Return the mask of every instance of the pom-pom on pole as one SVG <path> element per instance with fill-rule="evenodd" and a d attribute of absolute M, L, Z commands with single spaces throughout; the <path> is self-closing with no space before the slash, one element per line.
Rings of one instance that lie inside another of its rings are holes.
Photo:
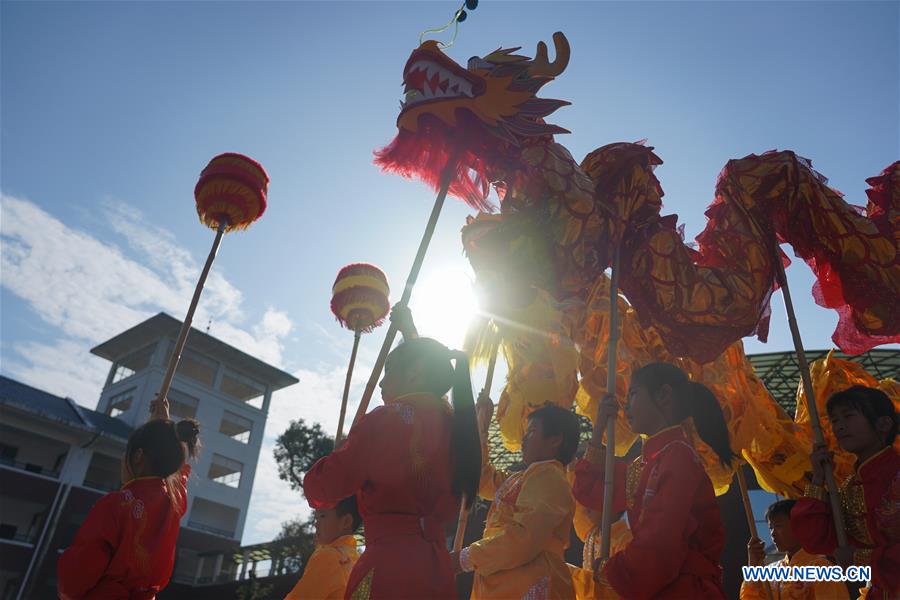
<path fill-rule="evenodd" d="M 201 222 L 217 232 L 194 292 L 161 386 L 158 397 L 165 399 L 179 362 L 201 294 L 224 233 L 240 229 L 245 229 L 262 215 L 266 208 L 268 176 L 261 164 L 246 156 L 235 153 L 226 153 L 214 157 L 202 171 L 194 192 L 197 212 Z"/>
<path fill-rule="evenodd" d="M 332 289 L 331 309 L 341 326 L 354 331 L 354 341 L 344 387 L 338 427 L 334 443 L 339 442 L 343 436 L 343 428 L 351 380 L 361 334 L 370 332 L 382 324 L 390 309 L 388 281 L 384 273 L 376 266 L 365 263 L 355 263 L 343 267 L 338 273 Z"/>

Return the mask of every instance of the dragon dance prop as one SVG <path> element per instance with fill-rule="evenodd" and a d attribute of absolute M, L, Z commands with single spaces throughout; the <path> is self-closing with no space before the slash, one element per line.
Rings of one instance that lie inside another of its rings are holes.
<path fill-rule="evenodd" d="M 617 322 L 618 312 L 618 281 L 620 254 L 617 247 L 613 259 L 610 284 L 609 318 L 610 330 L 608 338 L 607 360 L 607 391 L 616 389 L 618 326 Z M 604 486 L 604 495 L 601 525 L 601 561 L 610 558 L 612 520 L 615 483 L 615 452 L 607 452 L 605 457 Z M 609 419 L 606 425 L 605 439 L 608 447 L 615 448 L 615 430 L 617 418 L 614 413 Z"/>
<path fill-rule="evenodd" d="M 201 173 L 194 191 L 197 212 L 201 223 L 216 230 L 216 235 L 195 289 L 185 318 L 165 373 L 158 397 L 163 399 L 167 394 L 181 357 L 201 294 L 224 233 L 247 228 L 263 214 L 267 205 L 267 189 L 269 178 L 265 170 L 259 163 L 244 155 L 235 153 L 224 153 L 213 158 Z"/>
<path fill-rule="evenodd" d="M 738 466 L 735 470 L 735 475 L 738 481 L 744 510 L 751 536 L 751 539 L 760 539 L 758 533 L 747 486 L 742 467 Z M 773 596 L 771 586 L 765 581 L 763 585 L 766 591 L 767 599 L 773 600 Z"/>
<path fill-rule="evenodd" d="M 593 151 L 579 164 L 552 136 L 567 131 L 543 119 L 569 102 L 536 97 L 541 87 L 563 72 L 570 54 L 565 35 L 555 33 L 556 60 L 550 63 L 545 43 L 540 42 L 534 60 L 503 48 L 459 66 L 429 41 L 413 52 L 403 72 L 408 97 L 400 113 L 398 138 L 378 154 L 377 162 L 386 170 L 437 185 L 451 148 L 468 169 L 456 169 L 448 190 L 481 211 L 492 209 L 487 197 L 492 184 L 501 198 L 499 214 L 477 216 L 463 231 L 464 244 L 484 294 L 492 300 L 511 373 L 497 415 L 507 448 L 517 448 L 522 416 L 548 399 L 563 406 L 592 404 L 602 398 L 601 330 L 610 292 L 606 271 L 617 248 L 620 252 L 619 287 L 627 298 L 618 370 L 635 368 L 652 360 L 672 361 L 715 391 L 731 428 L 733 445 L 755 469 L 763 486 L 796 497 L 808 464 L 809 446 L 794 433 L 794 425 L 771 399 L 745 358 L 739 339 L 754 334 L 766 341 L 770 298 L 778 285 L 783 258 L 774 249 L 776 243 L 789 243 L 815 272 L 815 301 L 840 315 L 832 340 L 845 352 L 858 353 L 885 342 L 900 341 L 900 313 L 895 308 L 900 292 L 900 263 L 896 233 L 900 195 L 900 161 L 869 181 L 869 204 L 864 210 L 850 206 L 806 160 L 789 151 L 771 152 L 728 162 L 719 177 L 705 230 L 696 238 L 697 249 L 684 245 L 675 215 L 661 215 L 663 191 L 652 170 L 663 161 L 643 144 L 613 143 Z M 734 473 L 712 465 L 711 450 L 695 442 L 719 494 L 730 485 Z M 618 454 L 635 436 L 623 434 L 617 418 L 614 446 Z M 628 377 L 619 376 L 616 383 L 627 387 Z"/>
<path fill-rule="evenodd" d="M 390 309 L 389 296 L 389 287 L 386 275 L 376 266 L 365 263 L 355 263 L 342 267 L 336 277 L 332 290 L 331 310 L 341 326 L 354 331 L 354 340 L 345 381 L 337 431 L 335 438 L 335 445 L 343 438 L 343 428 L 353 370 L 362 333 L 369 333 L 382 324 Z"/>

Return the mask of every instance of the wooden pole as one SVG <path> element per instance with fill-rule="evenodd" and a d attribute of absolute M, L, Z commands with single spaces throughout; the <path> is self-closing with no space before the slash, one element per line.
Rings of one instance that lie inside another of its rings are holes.
<path fill-rule="evenodd" d="M 442 182 L 410 272 L 400 301 L 399 306 L 408 306 L 413 288 L 416 282 L 445 199 L 452 181 L 457 165 L 458 152 L 453 152 L 450 157 L 442 175 Z M 392 344 L 398 331 L 396 324 L 392 321 L 388 329 L 386 337 L 367 383 L 353 422 L 353 426 L 365 415 Z"/>
<path fill-rule="evenodd" d="M 824 436 L 822 431 L 808 364 L 806 358 L 796 318 L 786 275 L 777 244 L 775 244 L 773 255 L 776 266 L 776 272 L 782 289 L 784 302 L 799 367 L 808 410 L 816 444 L 825 444 Z M 832 469 L 825 469 L 826 481 L 833 520 L 835 524 L 838 544 L 839 548 L 847 548 L 848 542 L 840 502 L 840 498 Z"/>
<path fill-rule="evenodd" d="M 462 548 L 470 510 L 466 510 L 466 498 L 462 498 L 458 520 L 458 523 L 454 539 L 453 548 L 453 552 L 459 552 Z M 499 350 L 499 344 L 500 340 L 498 334 L 489 363 L 483 391 L 490 392 Z M 481 460 L 487 460 L 486 456 Z"/>
<path fill-rule="evenodd" d="M 343 429 L 351 381 L 361 335 L 361 330 L 355 330 L 354 339 L 350 360 L 347 371 L 343 393 L 338 426 L 335 438 L 335 448 L 341 440 L 343 436 Z"/>
<path fill-rule="evenodd" d="M 611 545 L 611 531 L 613 511 L 615 454 L 615 431 L 616 415 L 612 415 L 606 424 L 606 445 L 604 486 L 604 497 L 601 526 L 601 552 L 600 557 L 603 561 L 609 558 Z M 620 251 L 616 246 L 611 272 L 610 293 L 610 307 L 609 312 L 610 320 L 607 356 L 607 394 L 616 395 L 616 359 L 618 336 L 618 286 Z"/>
<path fill-rule="evenodd" d="M 752 538 L 759 539 L 758 532 L 749 497 L 749 493 L 743 471 L 743 463 L 735 469 L 735 474 L 737 478 L 743 502 L 745 513 Z M 771 587 L 767 582 L 763 582 L 767 593 L 768 600 L 773 600 L 773 596 Z"/>
<path fill-rule="evenodd" d="M 223 220 L 219 224 L 214 241 L 193 294 L 191 302 L 174 348 L 157 398 L 161 399 L 166 397 L 182 354 L 199 300 L 202 291 L 213 262 L 215 258 L 225 230 L 227 222 Z"/>

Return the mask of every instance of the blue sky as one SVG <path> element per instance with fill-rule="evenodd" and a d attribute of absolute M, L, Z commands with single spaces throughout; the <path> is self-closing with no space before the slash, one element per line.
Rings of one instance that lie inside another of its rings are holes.
<path fill-rule="evenodd" d="M 275 396 L 244 541 L 271 539 L 286 512 L 271 457 L 271 441 L 291 418 L 302 417 L 334 428 L 351 335 L 337 327 L 327 307 L 334 275 L 343 264 L 363 260 L 380 264 L 397 290 L 405 278 L 434 196 L 423 185 L 377 172 L 370 154 L 394 136 L 403 64 L 422 30 L 446 23 L 457 4 L 444 2 L 366 2 L 2 3 L 0 73 L 0 189 L 3 195 L 0 371 L 93 408 L 108 364 L 88 354 L 88 348 L 162 309 L 181 318 L 212 237 L 195 219 L 192 191 L 200 170 L 215 153 L 240 151 L 260 160 L 271 176 L 269 210 L 250 230 L 225 238 L 196 323 L 212 322 L 211 332 L 298 375 L 302 383 Z M 896 2 L 483 2 L 463 25 L 450 55 L 458 61 L 502 47 L 519 46 L 531 56 L 536 42 L 562 29 L 573 47 L 570 67 L 541 94 L 574 102 L 551 119 L 574 133 L 560 138 L 577 159 L 604 143 L 647 139 L 666 163 L 656 171 L 665 191 L 665 211 L 678 213 L 690 238 L 703 228 L 716 177 L 728 159 L 775 148 L 791 149 L 809 158 L 852 203 L 864 204 L 865 180 L 899 157 L 900 4 Z M 465 267 L 457 234 L 470 210 L 453 200 L 445 208 L 421 277 L 429 298 L 455 299 Z M 836 316 L 812 303 L 810 270 L 796 262 L 788 271 L 807 348 L 828 348 Z M 748 352 L 787 350 L 791 346 L 779 294 L 775 297 L 769 344 L 746 340 Z M 365 337 L 357 383 L 364 381 L 384 329 Z M 419 328 L 441 332 L 440 318 L 430 318 Z"/>

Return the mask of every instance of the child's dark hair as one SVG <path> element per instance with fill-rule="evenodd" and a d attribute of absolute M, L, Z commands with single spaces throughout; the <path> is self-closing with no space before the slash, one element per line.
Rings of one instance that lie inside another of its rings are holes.
<path fill-rule="evenodd" d="M 632 382 L 645 387 L 650 393 L 652 397 L 662 386 L 667 385 L 672 389 L 674 398 L 674 417 L 678 423 L 691 416 L 697 432 L 700 437 L 718 456 L 723 466 L 730 466 L 735 455 L 730 446 L 729 434 L 722 410 L 712 391 L 702 384 L 690 381 L 685 373 L 678 367 L 670 364 L 657 362 L 648 364 L 632 373 Z"/>
<path fill-rule="evenodd" d="M 550 405 L 540 408 L 528 415 L 529 421 L 536 420 L 540 422 L 544 438 L 557 436 L 561 436 L 562 440 L 556 458 L 564 465 L 568 465 L 574 457 L 578 447 L 580 434 L 578 418 L 573 412 L 554 405 Z"/>
<path fill-rule="evenodd" d="M 477 428 L 474 400 L 471 384 L 468 360 L 464 353 L 450 350 L 432 338 L 414 338 L 399 345 L 388 355 L 386 369 L 407 369 L 418 361 L 424 371 L 425 388 L 420 390 L 441 397 L 452 389 L 452 399 L 453 413 L 451 433 L 452 489 L 457 496 L 464 496 L 468 508 L 477 493 L 481 469 L 481 446 Z M 456 361 L 455 370 L 451 363 L 451 359 Z"/>
<path fill-rule="evenodd" d="M 192 419 L 185 419 L 176 423 L 170 420 L 154 419 L 135 430 L 130 436 L 126 446 L 125 459 L 130 464 L 134 454 L 138 449 L 142 450 L 147 475 L 166 479 L 170 497 L 175 503 L 176 495 L 174 481 L 188 457 L 196 458 L 199 448 L 199 423 Z"/>
<path fill-rule="evenodd" d="M 878 389 L 860 385 L 856 385 L 834 394 L 827 400 L 826 407 L 827 412 L 830 417 L 838 407 L 845 407 L 852 408 L 860 412 L 874 429 L 879 418 L 886 417 L 892 421 L 892 427 L 888 430 L 885 442 L 886 447 L 892 446 L 898 432 L 898 415 L 891 400 L 886 393 Z"/>
<path fill-rule="evenodd" d="M 348 514 L 352 516 L 352 529 L 353 533 L 356 533 L 362 524 L 362 518 L 358 511 L 357 502 L 355 495 L 351 495 L 343 499 L 335 506 L 335 510 L 338 517 L 342 517 Z"/>
<path fill-rule="evenodd" d="M 789 518 L 793 507 L 796 503 L 796 500 L 792 499 L 784 499 L 776 502 L 770 505 L 765 514 L 766 521 L 771 521 L 772 518 L 779 515 L 785 516 Z"/>

